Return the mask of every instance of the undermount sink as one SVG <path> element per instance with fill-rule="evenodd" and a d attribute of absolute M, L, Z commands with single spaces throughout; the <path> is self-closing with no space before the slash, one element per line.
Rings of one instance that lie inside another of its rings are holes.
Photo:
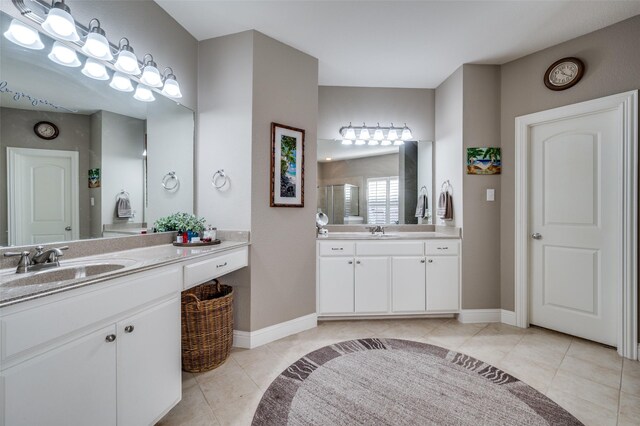
<path fill-rule="evenodd" d="M 6 288 L 22 286 L 37 285 L 79 279 L 98 275 L 122 269 L 127 266 L 125 262 L 113 263 L 96 263 L 81 265 L 82 264 L 70 265 L 63 265 L 62 266 L 24 275 L 15 274 L 10 276 L 5 276 L 4 283 L 0 284 L 1 286 Z"/>

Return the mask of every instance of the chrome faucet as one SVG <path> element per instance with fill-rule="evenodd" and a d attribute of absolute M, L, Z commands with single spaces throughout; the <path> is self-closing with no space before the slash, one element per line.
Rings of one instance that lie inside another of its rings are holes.
<path fill-rule="evenodd" d="M 384 227 L 377 225 L 376 226 L 370 227 L 368 228 L 372 235 L 373 234 L 380 233 L 385 234 Z"/>
<path fill-rule="evenodd" d="M 67 250 L 68 246 L 56 248 L 52 248 L 45 251 L 43 246 L 37 246 L 33 255 L 28 251 L 16 252 L 8 252 L 4 253 L 5 257 L 21 256 L 16 269 L 16 273 L 26 273 L 32 271 L 60 266 L 59 261 L 59 257 L 63 256 L 63 250 Z"/>

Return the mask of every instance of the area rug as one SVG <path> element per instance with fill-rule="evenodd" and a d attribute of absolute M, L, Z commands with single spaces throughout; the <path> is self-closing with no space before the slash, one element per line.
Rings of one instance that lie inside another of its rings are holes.
<path fill-rule="evenodd" d="M 369 338 L 343 342 L 324 347 L 308 354 L 291 365 L 276 378 L 262 397 L 253 419 L 253 426 L 274 425 L 537 425 L 582 425 L 577 419 L 541 393 L 499 369 L 469 356 L 435 346 L 406 340 Z"/>

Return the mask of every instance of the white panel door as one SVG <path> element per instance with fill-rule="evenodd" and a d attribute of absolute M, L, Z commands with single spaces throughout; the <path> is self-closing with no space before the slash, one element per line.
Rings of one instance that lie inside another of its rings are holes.
<path fill-rule="evenodd" d="M 426 303 L 427 311 L 441 312 L 443 311 L 454 312 L 459 310 L 459 256 L 428 256 L 426 265 Z"/>
<path fill-rule="evenodd" d="M 318 306 L 319 314 L 329 314 L 354 313 L 354 259 L 350 257 L 320 257 L 319 262 L 319 273 Z"/>
<path fill-rule="evenodd" d="M 622 139 L 617 111 L 609 111 L 568 118 L 534 126 L 530 130 L 531 149 L 530 176 L 531 195 L 530 204 L 530 323 L 610 345 L 616 346 L 616 289 L 621 279 L 621 215 L 622 195 L 619 183 L 622 179 L 622 170 L 617 166 L 622 154 Z"/>
<path fill-rule="evenodd" d="M 392 311 L 397 313 L 404 312 L 423 312 L 426 308 L 425 262 L 425 258 L 421 256 L 414 256 L 410 257 L 392 257 Z"/>
<path fill-rule="evenodd" d="M 45 243 L 79 239 L 78 221 L 78 152 L 13 148 L 7 148 L 9 165 L 8 169 L 9 219 L 9 242 L 13 245 Z"/>
<path fill-rule="evenodd" d="M 385 313 L 389 312 L 390 272 L 389 267 L 390 257 L 362 257 L 356 258 L 355 273 L 355 309 L 357 313 Z"/>
<path fill-rule="evenodd" d="M 116 425 L 116 341 L 105 341 L 107 335 L 115 335 L 115 326 L 112 325 L 11 368 L 3 372 L 5 400 L 4 416 L 4 425 L 19 426 L 45 425 L 52 426 L 81 425 L 110 426 Z"/>
<path fill-rule="evenodd" d="M 117 323 L 118 337 L 118 376 L 117 387 L 118 425 L 123 426 L 149 425 L 158 420 L 160 416 L 179 401 L 181 394 L 181 356 L 180 299 L 176 297 L 172 300 L 146 310 L 142 313 Z"/>

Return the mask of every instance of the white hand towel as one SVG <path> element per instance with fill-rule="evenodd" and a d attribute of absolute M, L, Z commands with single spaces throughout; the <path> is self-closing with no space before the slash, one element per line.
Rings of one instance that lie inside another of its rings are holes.
<path fill-rule="evenodd" d="M 116 209 L 118 218 L 131 218 L 133 217 L 131 205 L 129 198 L 123 195 L 121 195 L 118 200 Z"/>
<path fill-rule="evenodd" d="M 440 219 L 447 220 L 453 220 L 453 209 L 452 198 L 448 191 L 444 191 L 440 193 L 438 204 L 437 214 Z"/>

